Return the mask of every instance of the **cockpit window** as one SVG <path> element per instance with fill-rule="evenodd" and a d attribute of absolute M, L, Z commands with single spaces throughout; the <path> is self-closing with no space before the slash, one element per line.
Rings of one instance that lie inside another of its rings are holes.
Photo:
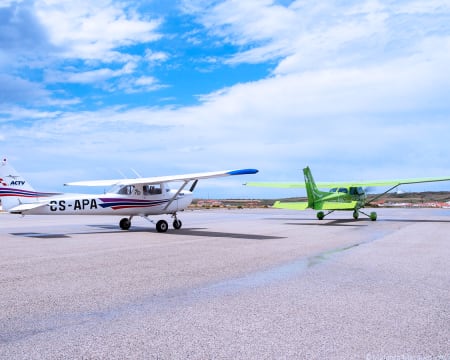
<path fill-rule="evenodd" d="M 363 191 L 362 187 L 350 187 L 350 194 L 353 195 L 363 195 L 364 193 L 364 189 Z"/>
<path fill-rule="evenodd" d="M 144 185 L 143 188 L 144 195 L 153 195 L 162 194 L 162 188 L 161 184 L 154 184 L 150 185 Z"/>
<path fill-rule="evenodd" d="M 133 186 L 135 185 L 129 185 L 121 187 L 117 193 L 119 194 L 126 195 L 130 195 L 134 194 L 135 187 Z"/>
<path fill-rule="evenodd" d="M 348 193 L 348 189 L 346 188 L 339 188 L 338 191 L 340 193 Z"/>
<path fill-rule="evenodd" d="M 337 191 L 337 188 L 333 188 L 329 190 L 329 192 L 333 192 L 333 193 Z"/>

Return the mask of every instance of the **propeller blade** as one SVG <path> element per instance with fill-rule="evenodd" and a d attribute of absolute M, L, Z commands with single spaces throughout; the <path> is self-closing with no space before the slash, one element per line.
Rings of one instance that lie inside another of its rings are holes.
<path fill-rule="evenodd" d="M 191 192 L 193 192 L 198 182 L 198 179 L 196 179 L 191 186 L 189 190 Z"/>
<path fill-rule="evenodd" d="M 371 193 L 375 193 L 376 189 L 376 187 L 370 186 L 367 187 L 366 188 L 365 186 L 364 191 L 369 194 Z"/>

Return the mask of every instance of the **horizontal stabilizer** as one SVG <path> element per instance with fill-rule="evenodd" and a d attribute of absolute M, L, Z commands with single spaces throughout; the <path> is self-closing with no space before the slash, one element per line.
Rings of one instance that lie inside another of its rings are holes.
<path fill-rule="evenodd" d="M 17 214 L 22 214 L 27 212 L 28 211 L 32 210 L 49 205 L 46 203 L 30 203 L 28 204 L 22 204 L 12 208 L 8 210 L 10 213 Z"/>
<path fill-rule="evenodd" d="M 319 202 L 315 204 L 314 209 L 317 210 L 351 210 L 355 209 L 358 205 L 357 201 L 346 202 L 330 201 L 325 201 L 323 202 Z"/>
<path fill-rule="evenodd" d="M 273 206 L 273 208 L 287 209 L 296 210 L 306 210 L 308 207 L 308 202 L 286 202 L 276 201 Z"/>

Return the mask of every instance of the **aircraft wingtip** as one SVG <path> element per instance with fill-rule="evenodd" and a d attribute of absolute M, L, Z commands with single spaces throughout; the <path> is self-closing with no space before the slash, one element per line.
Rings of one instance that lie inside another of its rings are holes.
<path fill-rule="evenodd" d="M 228 174 L 229 175 L 242 175 L 255 174 L 259 172 L 259 170 L 255 169 L 240 169 L 238 170 L 229 171 Z"/>

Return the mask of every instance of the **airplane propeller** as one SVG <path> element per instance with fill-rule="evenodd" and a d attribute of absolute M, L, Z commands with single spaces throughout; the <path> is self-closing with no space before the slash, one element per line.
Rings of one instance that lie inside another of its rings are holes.
<path fill-rule="evenodd" d="M 375 193 L 376 189 L 376 187 L 370 186 L 364 188 L 365 193 L 371 194 L 369 193 Z"/>
<path fill-rule="evenodd" d="M 198 179 L 196 179 L 191 186 L 189 190 L 191 192 L 193 192 L 198 182 Z"/>

